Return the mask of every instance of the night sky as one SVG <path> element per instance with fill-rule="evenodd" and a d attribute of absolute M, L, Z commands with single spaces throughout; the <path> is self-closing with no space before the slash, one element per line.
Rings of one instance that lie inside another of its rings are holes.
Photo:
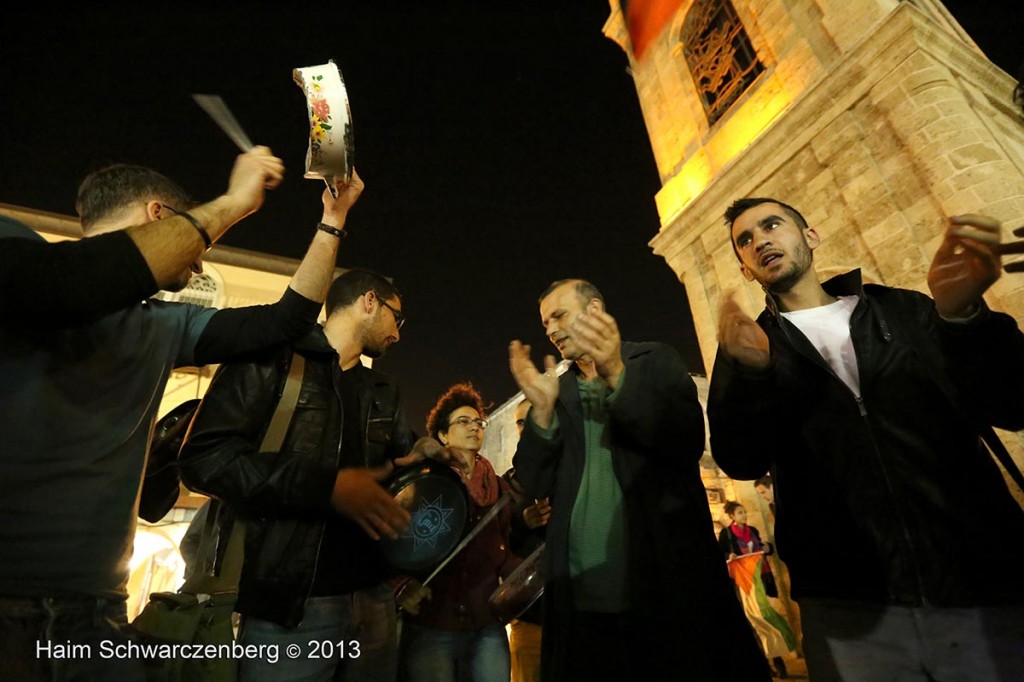
<path fill-rule="evenodd" d="M 419 429 L 436 396 L 455 381 L 472 380 L 496 406 L 517 390 L 507 370 L 507 343 L 517 337 L 533 345 L 535 360 L 551 349 L 540 328 L 536 297 L 552 279 L 586 277 L 602 289 L 626 339 L 664 341 L 678 349 L 692 371 L 703 372 L 683 288 L 667 265 L 646 246 L 660 225 L 653 199 L 660 186 L 625 53 L 601 33 L 610 9 L 600 0 L 583 3 L 527 2 L 501 9 L 441 2 L 429 11 L 417 3 L 337 3 L 296 9 L 159 11 L 3 12 L 4 36 L 0 43 L 0 202 L 73 215 L 76 185 L 88 171 L 113 162 L 149 165 L 178 181 L 199 200 L 222 193 L 237 150 L 189 98 L 194 92 L 221 94 L 256 144 L 265 144 L 286 161 L 286 184 L 269 195 L 263 210 L 232 229 L 223 244 L 301 258 L 319 217 L 322 182 L 301 179 L 309 131 L 303 94 L 291 80 L 291 69 L 335 60 L 344 72 L 354 120 L 356 165 L 368 188 L 351 214 L 338 265 L 373 268 L 396 279 L 409 320 L 398 343 L 376 366 L 400 381 L 414 427 Z M 1013 73 L 1024 58 L 1024 17 L 1019 2 L 946 3 L 994 62 Z"/>

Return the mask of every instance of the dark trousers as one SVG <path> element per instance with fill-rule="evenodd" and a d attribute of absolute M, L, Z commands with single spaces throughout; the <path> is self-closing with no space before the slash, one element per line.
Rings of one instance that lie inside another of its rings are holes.
<path fill-rule="evenodd" d="M 0 680 L 15 680 L 27 682 L 142 682 L 144 678 L 142 662 L 136 657 L 132 658 L 126 646 L 128 642 L 125 601 L 82 596 L 36 597 L 28 598 L 0 596 Z"/>

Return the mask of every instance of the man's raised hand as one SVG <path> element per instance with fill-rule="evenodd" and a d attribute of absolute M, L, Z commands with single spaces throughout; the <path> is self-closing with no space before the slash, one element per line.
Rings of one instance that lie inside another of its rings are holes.
<path fill-rule="evenodd" d="M 382 534 L 394 539 L 409 526 L 411 516 L 377 483 L 383 472 L 362 468 L 348 468 L 338 471 L 332 495 L 331 504 L 335 510 L 358 523 L 372 539 L 379 540 Z"/>
<path fill-rule="evenodd" d="M 262 206 L 265 190 L 276 188 L 283 179 L 284 165 L 280 158 L 273 156 L 270 149 L 264 146 L 255 146 L 249 151 L 239 155 L 236 160 L 229 181 L 227 195 L 236 200 L 246 215 L 256 211 Z"/>
<path fill-rule="evenodd" d="M 556 361 L 552 355 L 546 355 L 544 359 L 545 372 L 541 373 L 530 359 L 530 347 L 516 340 L 509 344 L 509 356 L 510 368 L 517 385 L 533 406 L 529 417 L 538 425 L 547 428 L 551 423 L 555 403 L 559 394 L 558 377 L 555 372 Z"/>
<path fill-rule="evenodd" d="M 735 301 L 731 293 L 726 295 L 719 312 L 718 339 L 721 350 L 738 362 L 748 367 L 762 369 L 770 365 L 770 354 L 769 339 L 760 325 L 743 311 Z"/>
<path fill-rule="evenodd" d="M 968 214 L 952 217 L 928 271 L 927 282 L 939 314 L 947 318 L 961 318 L 969 316 L 975 309 L 983 294 L 1001 275 L 1001 226 L 998 220 L 984 215 Z"/>
<path fill-rule="evenodd" d="M 621 337 L 615 319 L 603 310 L 597 310 L 579 316 L 570 324 L 576 344 L 585 356 L 589 356 L 594 362 L 596 371 L 613 390 L 617 387 L 619 377 L 624 367 L 621 351 Z"/>

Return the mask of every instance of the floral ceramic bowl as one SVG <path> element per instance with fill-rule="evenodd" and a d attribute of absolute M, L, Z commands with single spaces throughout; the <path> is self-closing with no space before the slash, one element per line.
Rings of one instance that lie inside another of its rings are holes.
<path fill-rule="evenodd" d="M 293 69 L 293 79 L 305 93 L 309 118 L 310 140 L 306 158 L 306 178 L 323 179 L 334 193 L 334 182 L 339 179 L 350 181 L 354 162 L 354 150 L 351 114 L 346 88 L 340 70 L 331 59 L 326 64 Z"/>

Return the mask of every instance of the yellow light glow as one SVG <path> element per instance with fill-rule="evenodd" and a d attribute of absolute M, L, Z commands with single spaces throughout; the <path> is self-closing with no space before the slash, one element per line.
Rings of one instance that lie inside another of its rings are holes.
<path fill-rule="evenodd" d="M 709 143 L 708 152 L 713 164 L 717 168 L 721 168 L 741 153 L 767 129 L 792 102 L 793 97 L 777 79 L 771 79 L 725 123 Z"/>
<path fill-rule="evenodd" d="M 699 195 L 722 169 L 752 144 L 784 112 L 796 96 L 786 89 L 781 80 L 773 76 L 759 87 L 757 93 L 739 107 L 707 141 L 703 148 L 686 161 L 678 173 L 667 181 L 655 197 L 657 208 L 663 225 L 681 211 Z"/>
<path fill-rule="evenodd" d="M 668 180 L 655 197 L 660 218 L 663 224 L 702 192 L 711 180 L 712 173 L 709 161 L 703 149 L 687 161 L 676 175 Z"/>

